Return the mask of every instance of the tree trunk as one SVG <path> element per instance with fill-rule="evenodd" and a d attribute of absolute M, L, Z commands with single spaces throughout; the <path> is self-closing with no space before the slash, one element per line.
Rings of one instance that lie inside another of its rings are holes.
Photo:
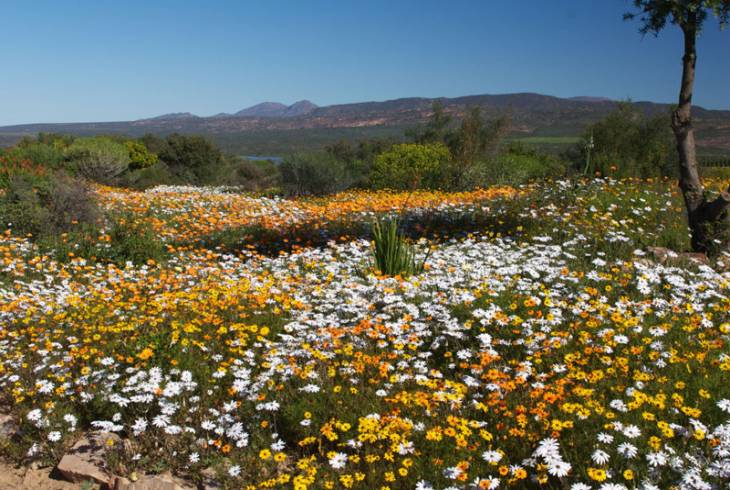
<path fill-rule="evenodd" d="M 672 128 L 676 139 L 679 158 L 680 172 L 679 184 L 685 202 L 691 235 L 691 244 L 694 251 L 707 253 L 712 250 L 713 228 L 717 222 L 726 217 L 727 208 L 730 201 L 730 188 L 710 203 L 706 199 L 704 188 L 699 176 L 694 136 L 691 117 L 691 106 L 695 74 L 696 54 L 697 17 L 695 12 L 689 12 L 681 25 L 684 35 L 683 71 L 678 105 L 672 115 Z"/>

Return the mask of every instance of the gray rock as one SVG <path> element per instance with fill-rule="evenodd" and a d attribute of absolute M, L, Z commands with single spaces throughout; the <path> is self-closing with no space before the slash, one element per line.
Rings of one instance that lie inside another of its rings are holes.
<path fill-rule="evenodd" d="M 18 426 L 14 418 L 10 415 L 0 413 L 0 439 L 7 439 L 13 436 L 18 430 Z"/>
<path fill-rule="evenodd" d="M 62 477 L 71 482 L 78 483 L 91 481 L 106 487 L 111 487 L 114 482 L 114 477 L 105 470 L 104 454 L 111 440 L 115 445 L 121 440 L 116 434 L 102 433 L 92 433 L 81 439 L 65 454 L 57 466 L 57 470 Z"/>
<path fill-rule="evenodd" d="M 196 486 L 193 485 L 174 477 L 169 473 L 165 473 L 158 475 L 145 475 L 134 481 L 121 477 L 116 478 L 113 488 L 115 490 L 196 490 Z"/>

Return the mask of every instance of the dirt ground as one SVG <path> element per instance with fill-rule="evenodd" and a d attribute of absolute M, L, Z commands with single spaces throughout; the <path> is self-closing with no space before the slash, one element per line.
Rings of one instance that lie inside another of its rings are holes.
<path fill-rule="evenodd" d="M 68 490 L 82 488 L 78 485 L 60 480 L 55 479 L 50 476 L 52 468 L 35 469 L 25 468 L 15 468 L 4 463 L 0 463 L 0 490 L 17 490 L 21 489 L 36 490 Z"/>

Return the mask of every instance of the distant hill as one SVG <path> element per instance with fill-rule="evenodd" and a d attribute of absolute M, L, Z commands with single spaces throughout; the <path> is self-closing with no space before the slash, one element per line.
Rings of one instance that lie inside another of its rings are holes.
<path fill-rule="evenodd" d="M 161 120 L 178 120 L 185 119 L 198 118 L 199 117 L 188 112 L 181 112 L 177 113 L 171 113 L 162 115 L 152 118 L 152 119 L 160 121 Z"/>
<path fill-rule="evenodd" d="M 57 132 L 79 135 L 102 134 L 120 134 L 135 136 L 150 133 L 163 135 L 175 132 L 203 134 L 217 141 L 224 149 L 241 153 L 281 154 L 292 150 L 317 148 L 341 138 L 364 138 L 373 136 L 402 138 L 403 129 L 423 122 L 430 116 L 433 98 L 403 98 L 394 100 L 333 105 L 319 107 L 305 99 L 289 106 L 275 102 L 266 102 L 230 114 L 224 113 L 209 117 L 201 117 L 185 112 L 132 121 L 81 123 L 32 124 L 0 127 L 0 144 L 12 143 L 21 137 L 39 132 Z M 562 98 L 534 93 L 490 94 L 439 99 L 447 112 L 459 119 L 470 106 L 479 106 L 488 117 L 508 113 L 512 123 L 511 137 L 563 137 L 580 135 L 588 125 L 604 117 L 616 107 L 617 102 L 602 97 L 584 96 Z M 730 111 L 710 110 L 695 105 L 693 113 L 699 146 L 730 153 Z M 637 106 L 648 115 L 668 113 L 672 105 L 650 102 L 636 102 Z"/>
<path fill-rule="evenodd" d="M 293 117 L 305 115 L 317 108 L 317 106 L 308 100 L 301 100 L 289 106 L 276 102 L 266 102 L 255 105 L 234 113 L 231 117 L 277 118 L 282 117 Z"/>
<path fill-rule="evenodd" d="M 571 100 L 589 102 L 610 102 L 613 100 L 608 98 L 603 97 L 585 96 L 577 96 L 575 97 L 568 98 Z"/>

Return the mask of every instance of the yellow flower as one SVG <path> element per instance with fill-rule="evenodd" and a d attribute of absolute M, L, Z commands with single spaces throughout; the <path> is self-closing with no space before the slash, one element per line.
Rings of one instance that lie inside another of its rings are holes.
<path fill-rule="evenodd" d="M 150 358 L 154 355 L 154 351 L 150 348 L 149 347 L 144 349 L 136 356 L 140 359 L 144 361 L 148 360 Z"/>

